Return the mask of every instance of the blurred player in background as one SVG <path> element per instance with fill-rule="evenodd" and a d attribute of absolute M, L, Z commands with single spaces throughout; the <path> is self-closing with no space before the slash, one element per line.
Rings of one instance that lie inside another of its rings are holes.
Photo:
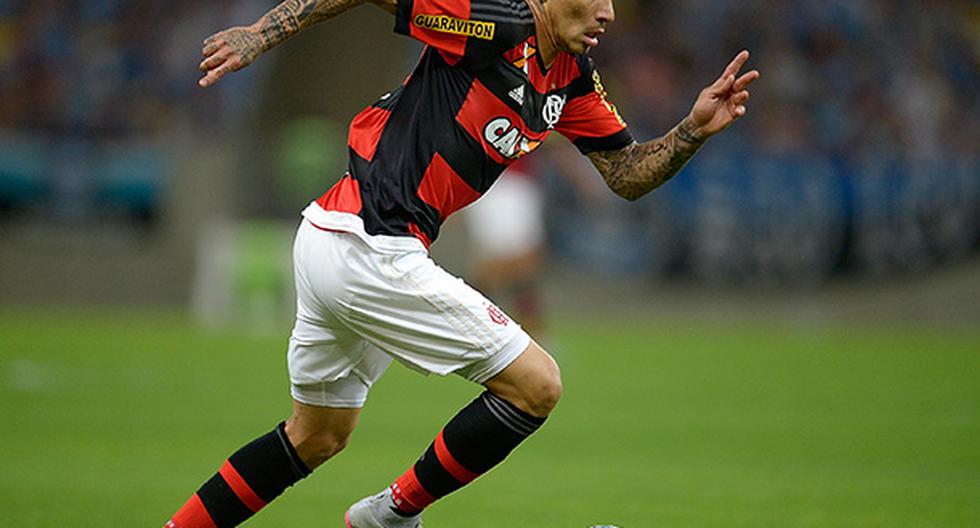
<path fill-rule="evenodd" d="M 508 165 L 535 150 L 554 129 L 568 138 L 592 162 L 614 193 L 635 201 L 673 177 L 709 138 L 746 113 L 747 87 L 759 72 L 740 73 L 749 53 L 739 53 L 713 84 L 699 94 L 689 115 L 663 137 L 638 144 L 611 103 L 587 54 L 616 16 L 609 0 L 377 0 L 378 5 L 395 15 L 395 30 L 428 44 L 406 83 L 355 117 L 351 125 L 349 174 L 305 210 L 294 248 L 298 314 L 287 354 L 294 413 L 286 422 L 236 451 L 167 523 L 172 528 L 232 527 L 241 523 L 338 452 L 347 444 L 371 387 L 394 359 L 420 372 L 459 375 L 487 389 L 452 418 L 419 460 L 380 493 L 357 502 L 346 513 L 349 528 L 420 527 L 423 509 L 490 470 L 543 424 L 562 394 L 559 366 L 525 331 L 485 297 L 432 262 L 427 251 L 446 217 L 484 194 Z M 361 4 L 361 0 L 286 0 L 251 26 L 228 29 L 205 40 L 202 87 L 209 86 L 295 34 Z"/>
<path fill-rule="evenodd" d="M 465 210 L 464 216 L 474 251 L 474 261 L 471 274 L 475 287 L 513 311 L 515 318 L 527 332 L 541 339 L 544 327 L 540 286 L 545 249 L 544 198 L 542 184 L 532 161 L 523 157 L 508 167 L 488 193 Z"/>

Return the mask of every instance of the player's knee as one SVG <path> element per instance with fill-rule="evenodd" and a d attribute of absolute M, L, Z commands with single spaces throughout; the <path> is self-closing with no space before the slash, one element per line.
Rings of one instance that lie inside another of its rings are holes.
<path fill-rule="evenodd" d="M 350 433 L 336 434 L 330 433 L 325 435 L 320 442 L 320 453 L 324 458 L 324 460 L 331 458 L 341 452 L 348 446 L 350 439 Z"/>
<path fill-rule="evenodd" d="M 508 401 L 522 411 L 541 418 L 547 417 L 557 405 L 563 390 L 560 370 L 553 358 L 533 342 L 526 351 L 513 363 L 497 376 L 486 382 L 486 387 L 498 396 Z"/>
<path fill-rule="evenodd" d="M 560 372 L 556 364 L 554 368 L 538 376 L 538 377 L 525 395 L 526 404 L 530 413 L 536 416 L 543 417 L 548 416 L 557 405 L 563 393 L 563 387 Z"/>
<path fill-rule="evenodd" d="M 304 460 L 311 469 L 322 464 L 342 451 L 349 443 L 351 434 L 347 432 L 321 431 L 311 436 L 305 443 L 306 445 Z"/>
<path fill-rule="evenodd" d="M 308 469 L 313 470 L 343 450 L 348 444 L 353 431 L 353 425 L 345 423 L 329 423 L 316 420 L 309 420 L 307 416 L 295 415 L 287 421 L 286 430 L 287 435 L 297 453 Z"/>

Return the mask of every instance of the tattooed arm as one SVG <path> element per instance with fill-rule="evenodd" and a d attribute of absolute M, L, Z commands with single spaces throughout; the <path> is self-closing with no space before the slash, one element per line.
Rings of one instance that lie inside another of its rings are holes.
<path fill-rule="evenodd" d="M 759 72 L 754 70 L 737 77 L 739 72 L 749 58 L 749 52 L 743 51 L 736 56 L 717 81 L 700 93 L 689 116 L 663 137 L 641 144 L 634 143 L 620 150 L 589 153 L 588 156 L 607 184 L 616 194 L 628 200 L 635 200 L 655 189 L 677 174 L 708 138 L 726 128 L 746 113 L 745 104 L 749 98 L 748 85 L 759 78 Z"/>
<path fill-rule="evenodd" d="M 199 67 L 206 75 L 199 81 L 200 87 L 209 87 L 229 73 L 244 68 L 253 62 L 263 53 L 281 43 L 297 33 L 340 14 L 367 1 L 377 5 L 386 11 L 394 13 L 397 0 L 286 0 L 270 11 L 251 26 L 230 28 L 213 35 L 204 41 L 203 54 L 205 58 Z"/>
<path fill-rule="evenodd" d="M 618 195 L 631 201 L 639 198 L 665 183 L 677 173 L 697 151 L 705 140 L 691 132 L 690 120 L 686 118 L 676 127 L 663 137 L 642 144 L 634 143 L 620 150 L 592 152 L 588 156 L 607 184 Z"/>

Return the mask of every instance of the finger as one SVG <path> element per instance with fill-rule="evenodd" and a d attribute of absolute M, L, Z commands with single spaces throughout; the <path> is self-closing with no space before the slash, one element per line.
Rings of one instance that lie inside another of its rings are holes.
<path fill-rule="evenodd" d="M 713 89 L 718 90 L 723 83 L 725 83 L 730 76 L 735 76 L 741 69 L 748 60 L 750 55 L 746 49 L 737 54 L 735 57 L 726 67 L 721 75 L 712 86 Z"/>
<path fill-rule="evenodd" d="M 216 53 L 207 58 L 199 64 L 199 69 L 206 72 L 215 69 L 227 61 L 232 52 L 229 48 L 225 48 L 220 52 Z"/>
<path fill-rule="evenodd" d="M 730 76 L 727 72 L 727 68 L 725 73 L 724 71 L 721 76 L 713 83 L 710 85 L 709 89 L 713 92 L 720 90 L 721 88 L 727 81 Z"/>
<path fill-rule="evenodd" d="M 215 69 L 223 64 L 226 59 L 222 58 L 212 56 L 212 57 L 207 59 L 198 66 L 201 71 L 208 72 Z"/>
<path fill-rule="evenodd" d="M 210 56 L 217 52 L 221 47 L 222 42 L 219 42 L 217 35 L 208 38 L 204 42 L 202 50 L 202 54 L 206 57 Z"/>
<path fill-rule="evenodd" d="M 738 91 L 742 91 L 750 84 L 755 81 L 759 78 L 761 74 L 756 70 L 752 70 L 738 78 L 735 82 L 733 86 L 733 90 Z"/>
<path fill-rule="evenodd" d="M 199 84 L 202 88 L 206 88 L 214 84 L 223 77 L 229 72 L 228 66 L 222 66 L 208 72 L 199 82 Z"/>
<path fill-rule="evenodd" d="M 732 75 L 737 74 L 746 63 L 750 57 L 750 53 L 746 50 L 741 50 L 731 62 L 726 69 L 726 73 Z"/>
<path fill-rule="evenodd" d="M 734 113 L 736 119 L 741 117 L 745 115 L 747 111 L 746 107 L 742 105 L 740 105 L 735 108 Z"/>
<path fill-rule="evenodd" d="M 727 93 L 732 87 L 735 81 L 735 75 L 730 75 L 720 79 L 713 85 L 709 89 L 710 93 L 714 95 L 722 95 Z"/>
<path fill-rule="evenodd" d="M 742 105 L 748 101 L 750 97 L 750 93 L 747 91 L 742 91 L 735 94 L 732 98 L 733 104 L 738 105 Z"/>
<path fill-rule="evenodd" d="M 213 69 L 219 65 L 222 60 L 218 58 L 213 56 L 206 59 L 199 64 L 199 70 L 207 72 Z"/>

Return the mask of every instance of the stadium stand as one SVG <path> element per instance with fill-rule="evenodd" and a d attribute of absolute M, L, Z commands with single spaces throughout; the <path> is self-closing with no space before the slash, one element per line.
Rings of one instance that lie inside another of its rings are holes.
<path fill-rule="evenodd" d="M 601 269 L 660 277 L 683 273 L 711 282 L 818 283 L 844 271 L 875 275 L 926 268 L 976 250 L 980 223 L 980 7 L 968 0 L 924 4 L 908 0 L 693 0 L 684 2 L 618 0 L 615 28 L 594 52 L 606 85 L 639 138 L 667 130 L 688 110 L 689 98 L 739 48 L 753 50 L 752 65 L 765 73 L 752 94 L 758 109 L 737 125 L 739 131 L 714 140 L 683 174 L 653 196 L 636 204 L 582 204 L 556 183 L 550 191 L 550 234 L 557 253 Z M 213 28 L 248 19 L 269 5 L 260 1 L 0 0 L 0 222 L 13 214 L 75 223 L 100 220 L 153 224 L 172 181 L 173 155 L 160 139 L 188 120 L 197 131 L 233 126 L 240 110 L 263 94 L 244 71 L 216 93 L 204 94 L 195 87 L 200 38 Z"/>
<path fill-rule="evenodd" d="M 641 201 L 632 214 L 579 209 L 578 216 L 562 209 L 575 202 L 559 197 L 551 206 L 564 221 L 551 225 L 557 247 L 596 265 L 622 269 L 622 244 L 581 246 L 574 237 L 612 223 L 637 232 L 638 245 L 628 248 L 633 273 L 683 271 L 716 282 L 814 283 L 843 270 L 873 274 L 919 269 L 963 254 L 976 246 L 980 229 L 980 79 L 980 10 L 975 2 L 956 1 L 928 4 L 905 0 L 868 0 L 788 1 L 740 0 L 673 2 L 658 0 L 616 3 L 620 13 L 614 32 L 594 51 L 610 92 L 640 138 L 662 133 L 687 112 L 687 94 L 696 93 L 709 69 L 742 47 L 753 51 L 752 65 L 765 74 L 753 91 L 754 109 L 734 133 L 717 138 L 655 199 Z"/>
<path fill-rule="evenodd" d="M 206 2 L 150 0 L 136 3 L 117 0 L 9 0 L 0 3 L 0 208 L 8 213 L 26 212 L 73 222 L 119 217 L 125 220 L 148 221 L 157 216 L 169 179 L 167 159 L 171 156 L 161 138 L 172 132 L 175 120 L 199 115 L 202 96 L 196 88 L 195 58 L 199 53 L 200 36 L 221 20 L 241 18 L 239 11 L 256 8 L 257 2 L 226 1 Z M 208 106 L 208 119 L 198 118 L 195 126 L 206 127 L 241 105 L 226 93 L 240 87 L 234 84 L 218 101 L 219 107 Z"/>

